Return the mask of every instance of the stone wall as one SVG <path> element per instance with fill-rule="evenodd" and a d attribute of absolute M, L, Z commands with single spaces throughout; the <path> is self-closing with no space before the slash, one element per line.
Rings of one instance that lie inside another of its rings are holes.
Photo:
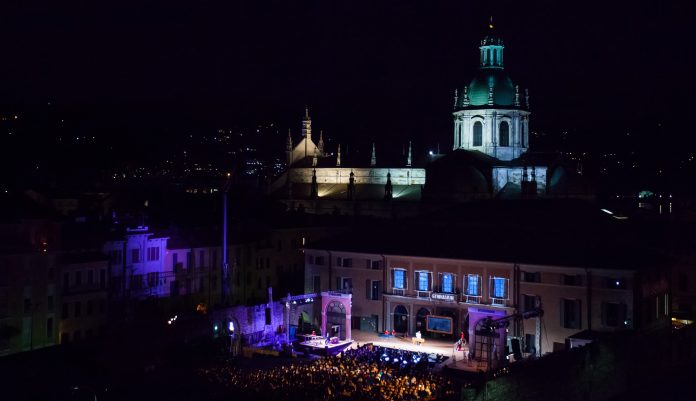
<path fill-rule="evenodd" d="M 387 174 L 391 174 L 391 181 L 393 185 L 421 185 L 425 184 L 425 169 L 421 168 L 348 168 L 337 167 L 333 168 L 316 168 L 317 184 L 327 183 L 336 184 L 348 184 L 351 171 L 354 173 L 355 184 L 374 184 L 385 185 L 387 181 Z M 294 168 L 290 170 L 290 181 L 294 183 L 312 183 L 313 168 Z"/>
<path fill-rule="evenodd" d="M 284 318 L 284 305 L 279 302 L 273 302 L 269 304 L 263 304 L 251 306 L 240 306 L 232 307 L 215 312 L 213 320 L 215 324 L 219 325 L 220 330 L 228 330 L 228 326 L 230 321 L 234 322 L 235 332 L 240 334 L 245 344 L 254 344 L 264 340 L 268 340 L 274 338 L 275 334 L 279 332 L 281 326 L 285 327 Z M 266 325 L 266 308 L 270 308 L 270 324 Z"/>

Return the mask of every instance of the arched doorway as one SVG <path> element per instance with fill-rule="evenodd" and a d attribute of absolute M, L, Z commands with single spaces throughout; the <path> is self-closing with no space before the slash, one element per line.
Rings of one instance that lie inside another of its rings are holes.
<path fill-rule="evenodd" d="M 393 318 L 393 330 L 398 333 L 404 333 L 408 332 L 408 312 L 406 308 L 402 305 L 397 305 L 394 311 Z"/>
<path fill-rule="evenodd" d="M 332 301 L 327 305 L 326 314 L 326 329 L 331 336 L 337 336 L 342 340 L 346 340 L 346 311 L 344 305 L 340 302 L 336 301 Z"/>
<path fill-rule="evenodd" d="M 427 333 L 427 316 L 431 314 L 431 313 L 428 309 L 423 307 L 419 309 L 416 315 L 416 331 L 420 331 L 424 337 Z"/>

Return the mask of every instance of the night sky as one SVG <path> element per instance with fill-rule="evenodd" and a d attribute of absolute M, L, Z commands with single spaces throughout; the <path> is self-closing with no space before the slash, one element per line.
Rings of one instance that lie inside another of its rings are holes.
<path fill-rule="evenodd" d="M 401 143 L 409 139 L 428 147 L 440 142 L 443 150 L 451 148 L 451 113 L 453 90 L 469 82 L 478 67 L 478 42 L 485 33 L 489 15 L 493 15 L 497 31 L 506 42 L 506 68 L 515 83 L 530 89 L 532 108 L 532 130 L 556 134 L 566 129 L 584 138 L 622 143 L 628 130 L 651 147 L 656 134 L 695 144 L 692 126 L 684 120 L 696 97 L 693 75 L 694 57 L 689 6 L 659 1 L 566 4 L 558 1 L 525 2 L 402 1 L 323 1 L 175 2 L 86 2 L 76 5 L 53 2 L 43 7 L 5 4 L 0 13 L 0 104 L 4 109 L 23 110 L 51 105 L 99 127 L 158 138 L 192 129 L 202 130 L 271 120 L 298 133 L 304 105 L 309 103 L 317 128 L 345 143 Z"/>

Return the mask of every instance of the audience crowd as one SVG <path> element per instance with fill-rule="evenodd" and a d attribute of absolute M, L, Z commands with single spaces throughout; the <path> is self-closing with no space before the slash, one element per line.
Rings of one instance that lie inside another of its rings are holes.
<path fill-rule="evenodd" d="M 378 401 L 455 399 L 455 386 L 448 378 L 432 373 L 432 368 L 435 364 L 444 360 L 443 356 L 366 345 L 359 348 L 347 350 L 341 354 L 322 358 L 310 363 L 296 363 L 267 370 L 246 371 L 229 366 L 223 366 L 200 371 L 205 378 L 222 386 L 241 399 L 247 394 L 250 398 L 258 399 L 318 401 L 343 400 Z"/>

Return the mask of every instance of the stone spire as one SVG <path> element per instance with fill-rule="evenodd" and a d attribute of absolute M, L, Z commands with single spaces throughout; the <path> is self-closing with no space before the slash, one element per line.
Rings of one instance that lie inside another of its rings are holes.
<path fill-rule="evenodd" d="M 525 89 L 525 104 L 528 109 L 530 108 L 529 91 L 528 89 Z"/>
<path fill-rule="evenodd" d="M 519 89 L 519 85 L 516 85 L 515 88 L 515 96 L 514 105 L 517 107 L 521 106 L 520 105 L 520 98 Z"/>
<path fill-rule="evenodd" d="M 453 108 L 456 109 L 457 109 L 458 105 L 458 91 L 455 87 L 454 94 L 454 103 Z"/>
<path fill-rule="evenodd" d="M 412 165 L 412 150 L 411 141 L 409 141 L 408 155 L 407 158 L 407 167 L 411 167 Z"/>
<path fill-rule="evenodd" d="M 469 101 L 468 90 L 468 86 L 465 86 L 464 88 L 463 101 L 462 103 L 464 107 L 468 107 L 470 103 Z"/>
<path fill-rule="evenodd" d="M 494 106 L 494 92 L 493 85 L 489 85 L 488 101 L 488 105 L 492 106 L 493 104 Z"/>
<path fill-rule="evenodd" d="M 339 167 L 341 166 L 341 148 L 339 143 L 338 147 L 337 152 L 336 166 Z"/>
<path fill-rule="evenodd" d="M 308 147 L 311 140 L 311 119 L 309 115 L 308 106 L 306 106 L 305 112 L 305 116 L 303 117 L 302 124 L 302 135 L 305 140 L 305 157 L 309 156 L 309 151 Z"/>
<path fill-rule="evenodd" d="M 288 134 L 286 142 L 286 160 L 289 167 L 292 163 L 293 142 L 292 141 L 291 131 L 292 130 L 288 129 Z"/>
<path fill-rule="evenodd" d="M 374 142 L 373 142 L 371 159 L 370 166 L 372 167 L 376 166 L 376 151 Z"/>
<path fill-rule="evenodd" d="M 312 160 L 312 166 L 315 167 L 316 167 L 318 163 L 318 159 L 319 149 L 315 147 L 314 150 L 314 152 Z"/>
<path fill-rule="evenodd" d="M 323 130 L 320 130 L 320 136 L 318 144 L 319 151 L 319 155 L 322 156 L 324 156 L 324 147 L 323 134 Z"/>

